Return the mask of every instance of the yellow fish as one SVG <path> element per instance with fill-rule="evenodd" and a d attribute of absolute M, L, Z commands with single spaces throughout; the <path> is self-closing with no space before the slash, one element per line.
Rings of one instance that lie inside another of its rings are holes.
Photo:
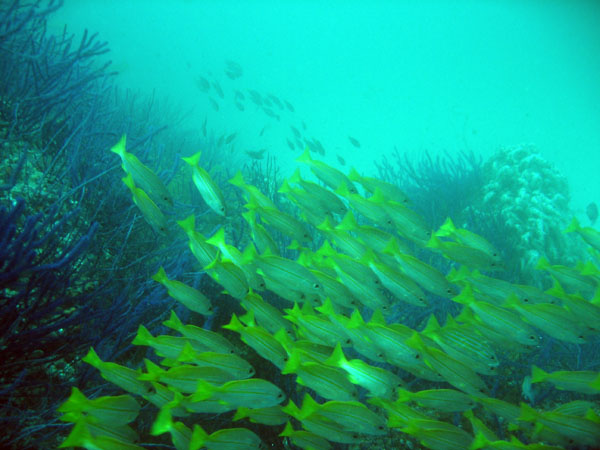
<path fill-rule="evenodd" d="M 209 315 L 213 313 L 213 308 L 209 299 L 199 291 L 179 281 L 169 279 L 163 267 L 161 266 L 156 274 L 152 276 L 152 279 L 162 284 L 167 290 L 169 295 L 192 311 L 205 315 Z"/>
<path fill-rule="evenodd" d="M 158 176 L 149 168 L 145 165 L 134 155 L 126 151 L 126 135 L 123 135 L 117 144 L 112 147 L 111 151 L 119 155 L 122 161 L 122 166 L 125 172 L 132 176 L 134 183 L 147 193 L 153 200 L 169 206 L 173 206 L 173 201 L 170 194 Z"/>
<path fill-rule="evenodd" d="M 192 396 L 193 401 L 202 401 L 213 398 L 237 408 L 241 406 L 256 408 L 261 408 L 273 406 L 280 404 L 286 397 L 279 387 L 266 380 L 258 378 L 252 378 L 248 379 L 231 381 L 219 386 L 215 386 L 202 380 L 198 380 L 198 387 L 196 391 Z"/>
<path fill-rule="evenodd" d="M 342 183 L 345 183 L 349 192 L 355 194 L 358 192 L 348 177 L 338 170 L 321 161 L 311 159 L 309 148 L 307 146 L 304 151 L 296 160 L 296 161 L 307 164 L 314 175 L 333 190 L 337 189 Z"/>
<path fill-rule="evenodd" d="M 222 192 L 210 176 L 206 170 L 199 165 L 201 155 L 201 151 L 189 157 L 182 158 L 186 163 L 192 167 L 193 175 L 192 174 L 193 181 L 205 202 L 214 212 L 221 216 L 225 216 L 226 212 L 225 201 Z"/>
<path fill-rule="evenodd" d="M 224 450 L 259 450 L 265 447 L 259 437 L 253 432 L 245 428 L 237 428 L 221 429 L 209 434 L 197 423 L 194 427 L 189 447 L 190 450 L 198 450 L 202 448 Z"/>
<path fill-rule="evenodd" d="M 129 174 L 124 178 L 122 180 L 129 189 L 132 195 L 133 201 L 140 210 L 145 220 L 153 229 L 157 234 L 164 234 L 167 230 L 167 222 L 166 218 L 160 209 L 143 190 L 135 186 L 132 176 Z"/>

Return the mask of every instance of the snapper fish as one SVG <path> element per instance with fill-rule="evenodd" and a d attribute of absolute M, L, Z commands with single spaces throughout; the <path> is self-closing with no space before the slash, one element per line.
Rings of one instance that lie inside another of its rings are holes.
<path fill-rule="evenodd" d="M 308 393 L 305 394 L 300 412 L 300 416 L 304 418 L 316 414 L 337 423 L 346 430 L 373 435 L 382 435 L 386 434 L 386 428 L 385 419 L 369 409 L 362 403 L 353 401 L 331 401 L 321 404 L 317 403 Z"/>
<path fill-rule="evenodd" d="M 583 239 L 586 243 L 593 247 L 595 250 L 600 251 L 600 232 L 590 227 L 582 227 L 576 218 L 573 219 L 569 226 L 565 229 L 565 233 L 569 233 L 574 232 L 578 233 Z"/>
<path fill-rule="evenodd" d="M 240 407 L 237 409 L 232 421 L 242 420 L 247 418 L 250 422 L 272 426 L 284 425 L 288 419 L 287 415 L 281 410 L 281 406 L 277 405 L 272 407 L 262 408 L 254 408 Z"/>
<path fill-rule="evenodd" d="M 160 179 L 150 168 L 145 165 L 133 154 L 126 151 L 126 135 L 124 134 L 121 138 L 118 143 L 113 146 L 110 150 L 120 156 L 122 163 L 122 168 L 126 173 L 131 175 L 135 185 L 143 190 L 156 202 L 169 206 L 173 206 L 173 199 L 163 183 Z"/>
<path fill-rule="evenodd" d="M 225 403 L 235 406 L 236 410 L 240 406 L 260 408 L 275 406 L 281 403 L 285 399 L 285 395 L 281 389 L 272 383 L 266 380 L 258 378 L 249 378 L 251 379 L 236 380 L 225 383 L 219 386 L 215 386 L 203 380 L 198 380 L 198 387 L 196 391 L 192 396 L 193 401 L 199 402 L 213 398 Z"/>
<path fill-rule="evenodd" d="M 329 450 L 332 448 L 328 440 L 323 437 L 305 430 L 294 430 L 289 420 L 283 430 L 278 436 L 288 438 L 293 444 L 304 449 L 308 449 L 312 448 L 320 450 Z"/>
<path fill-rule="evenodd" d="M 161 266 L 156 274 L 152 276 L 152 279 L 163 285 L 167 290 L 169 295 L 192 311 L 205 315 L 209 315 L 213 313 L 213 308 L 209 299 L 199 291 L 179 281 L 169 279 L 163 267 Z"/>
<path fill-rule="evenodd" d="M 224 450 L 260 450 L 266 448 L 259 437 L 253 432 L 245 428 L 235 428 L 221 429 L 210 434 L 203 430 L 197 423 L 193 430 L 192 436 L 190 440 L 190 450 L 197 450 L 202 448 Z"/>
<path fill-rule="evenodd" d="M 109 396 L 105 396 L 93 399 L 88 399 L 78 388 L 73 387 L 69 399 L 58 408 L 58 412 L 65 414 L 60 419 L 64 421 L 70 421 L 76 417 L 90 416 L 104 424 L 117 426 L 132 422 L 138 415 L 140 408 L 139 404 L 131 395 Z"/>
<path fill-rule="evenodd" d="M 210 176 L 206 170 L 199 165 L 201 156 L 201 152 L 197 152 L 197 153 L 189 157 L 182 158 L 186 163 L 192 167 L 193 175 L 193 181 L 201 195 L 206 203 L 213 211 L 222 216 L 225 216 L 226 211 L 224 198 L 219 188 Z"/>
<path fill-rule="evenodd" d="M 134 203 L 140 210 L 146 221 L 153 229 L 157 234 L 164 234 L 167 230 L 167 222 L 166 218 L 160 209 L 143 190 L 135 186 L 132 176 L 129 173 L 126 178 L 121 179 L 131 192 Z"/>
<path fill-rule="evenodd" d="M 304 153 L 296 159 L 299 162 L 307 164 L 314 175 L 322 181 L 332 189 L 338 189 L 340 185 L 345 184 L 349 192 L 353 194 L 358 193 L 355 187 L 348 177 L 338 170 L 321 161 L 311 159 L 309 148 L 306 146 Z"/>

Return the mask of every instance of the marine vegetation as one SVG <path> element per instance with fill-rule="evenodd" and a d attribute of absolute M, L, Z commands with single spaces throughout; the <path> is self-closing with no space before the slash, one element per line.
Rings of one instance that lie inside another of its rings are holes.
<path fill-rule="evenodd" d="M 90 224 L 84 235 L 77 235 L 71 229 L 82 229 L 76 208 L 61 215 L 60 205 L 56 204 L 46 213 L 25 214 L 26 202 L 19 198 L 12 207 L 0 206 L 0 355 L 2 362 L 2 375 L 0 385 L 0 414 L 3 431 L 0 441 L 5 446 L 19 442 L 21 446 L 39 436 L 42 429 L 46 435 L 52 433 L 56 404 L 68 387 L 80 379 L 81 373 L 71 366 L 72 357 L 90 345 L 102 346 L 105 338 L 111 335 L 126 322 L 127 299 L 113 292 L 106 285 L 99 286 L 97 280 L 86 275 L 94 268 L 95 260 L 86 253 L 97 229 L 97 223 Z M 106 297 L 113 297 L 113 302 L 106 302 Z M 112 344 L 120 344 L 119 339 L 113 339 Z"/>
<path fill-rule="evenodd" d="M 222 226 L 208 238 L 196 231 L 194 215 L 179 220 L 200 270 L 221 286 L 229 300 L 216 299 L 159 272 L 155 276 L 181 308 L 195 310 L 197 320 L 183 321 L 175 310 L 163 324 L 172 331 L 154 335 L 141 323 L 132 344 L 146 349 L 145 358 L 122 365 L 101 359 L 91 347 L 82 360 L 97 369 L 102 377 L 125 392 L 115 396 L 87 396 L 76 388 L 60 408 L 61 420 L 74 425 L 61 447 L 141 449 L 159 444 L 179 449 L 334 448 L 415 448 L 447 449 L 514 448 L 520 449 L 591 448 L 600 441 L 600 416 L 594 397 L 600 393 L 599 351 L 600 295 L 600 232 L 574 222 L 562 231 L 575 235 L 586 249 L 585 257 L 574 267 L 539 258 L 531 283 L 516 284 L 497 276 L 507 269 L 502 254 L 494 244 L 449 217 L 435 227 L 413 207 L 415 200 L 390 183 L 352 171 L 348 175 L 311 157 L 308 150 L 297 159 L 322 185 L 296 173 L 284 181 L 280 191 L 297 208 L 284 213 L 270 198 L 238 175 L 232 182 L 241 191 L 244 205 L 222 205 L 221 186 L 190 157 L 195 185 L 216 216 L 244 215 L 251 229 L 233 246 L 230 233 Z M 284 250 L 272 236 L 275 230 L 292 241 Z M 215 327 L 215 309 L 230 319 L 223 327 Z M 404 312 L 419 310 L 428 311 L 418 323 Z"/>
<path fill-rule="evenodd" d="M 112 83 L 115 75 L 101 59 L 109 48 L 88 32 L 78 41 L 66 31 L 57 37 L 47 32 L 46 17 L 62 5 L 56 1 L 10 2 L 0 5 L 0 150 L 3 156 L 0 171 L 0 307 L 3 323 L 0 349 L 4 361 L 0 387 L 2 433 L 0 441 L 1 448 L 31 448 L 54 447 L 52 436 L 62 428 L 54 416 L 58 400 L 64 397 L 73 383 L 86 390 L 90 372 L 74 364 L 82 349 L 93 345 L 104 358 L 128 358 L 133 348 L 127 344 L 141 321 L 154 333 L 162 316 L 172 308 L 161 287 L 149 278 L 168 242 L 175 249 L 178 244 L 154 233 L 136 213 L 129 194 L 122 189 L 119 157 L 108 150 L 122 132 L 129 135 L 129 148 L 146 164 L 161 167 L 160 178 L 169 182 L 183 163 L 170 157 L 173 149 L 155 141 L 157 134 L 166 132 L 165 119 L 176 125 L 178 117 L 152 99 L 145 100 L 130 92 L 119 91 Z M 182 252 L 182 258 L 172 258 L 164 265 L 172 276 L 182 274 L 191 255 Z M 201 213 L 205 207 L 178 205 L 179 209 Z M 168 139 L 170 145 L 187 148 L 175 139 Z M 183 249 L 187 242 L 182 238 L 180 244 Z"/>

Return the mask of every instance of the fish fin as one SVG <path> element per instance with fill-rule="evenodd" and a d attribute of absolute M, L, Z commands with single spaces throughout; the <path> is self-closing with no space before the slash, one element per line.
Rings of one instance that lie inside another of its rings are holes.
<path fill-rule="evenodd" d="M 188 157 L 182 157 L 183 160 L 191 166 L 194 167 L 198 166 L 201 157 L 201 153 L 200 151 Z"/>

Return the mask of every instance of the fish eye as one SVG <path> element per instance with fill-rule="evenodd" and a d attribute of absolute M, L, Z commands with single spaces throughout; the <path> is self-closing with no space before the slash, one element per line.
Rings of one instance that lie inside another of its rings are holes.
<path fill-rule="evenodd" d="M 146 394 L 149 395 L 153 395 L 157 394 L 157 392 L 153 385 L 150 385 L 147 390 Z"/>
<path fill-rule="evenodd" d="M 229 353 L 232 354 L 234 354 L 235 353 L 233 349 L 231 349 Z"/>
<path fill-rule="evenodd" d="M 284 362 L 287 362 L 289 358 L 287 357 L 289 356 L 285 356 L 283 359 Z"/>
<path fill-rule="evenodd" d="M 415 359 L 420 359 L 421 357 L 422 356 L 418 353 L 416 354 L 415 355 Z"/>
<path fill-rule="evenodd" d="M 280 398 L 284 396 L 285 395 L 281 392 L 280 392 L 277 397 Z"/>
<path fill-rule="evenodd" d="M 352 343 L 351 338 L 350 340 L 349 338 L 344 341 L 346 343 L 344 344 L 351 345 Z"/>
<path fill-rule="evenodd" d="M 251 367 L 248 371 L 248 372 L 251 376 L 254 372 L 254 369 L 252 368 Z"/>
<path fill-rule="evenodd" d="M 381 425 L 376 428 L 379 430 L 384 430 L 386 429 L 385 426 Z"/>
<path fill-rule="evenodd" d="M 313 286 L 313 288 L 318 289 L 322 288 L 321 287 L 319 283 L 314 283 Z"/>

